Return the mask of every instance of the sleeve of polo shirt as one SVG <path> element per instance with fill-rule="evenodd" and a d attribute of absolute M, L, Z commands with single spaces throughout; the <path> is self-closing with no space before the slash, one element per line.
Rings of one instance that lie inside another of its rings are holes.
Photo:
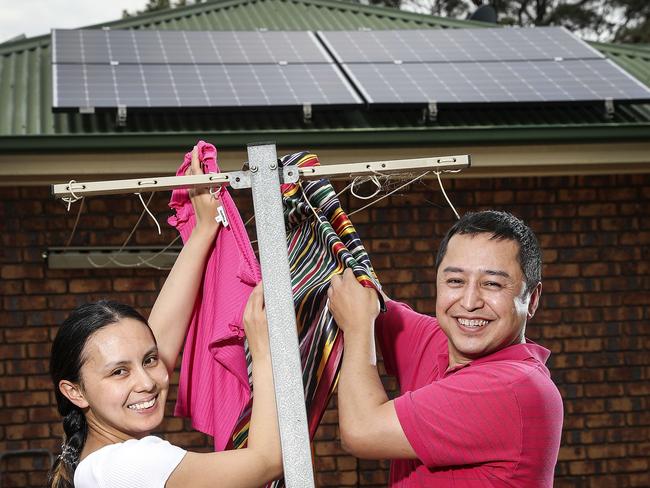
<path fill-rule="evenodd" d="M 412 375 L 413 369 L 418 367 L 420 356 L 430 351 L 431 339 L 438 328 L 432 317 L 415 312 L 406 304 L 391 300 L 386 303 L 386 312 L 380 313 L 375 322 L 375 332 L 387 373 L 396 377 L 401 382 Z"/>
<path fill-rule="evenodd" d="M 518 458 L 522 443 L 522 418 L 516 396 L 509 383 L 499 379 L 498 374 L 486 373 L 478 368 L 472 372 L 471 366 L 444 379 L 403 395 L 395 400 L 396 413 L 406 436 L 418 457 L 429 468 L 456 466 Z"/>

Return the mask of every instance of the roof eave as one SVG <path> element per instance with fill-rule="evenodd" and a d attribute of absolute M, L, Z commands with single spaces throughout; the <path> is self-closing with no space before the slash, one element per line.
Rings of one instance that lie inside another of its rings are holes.
<path fill-rule="evenodd" d="M 126 149 L 141 150 L 175 148 L 194 143 L 199 137 L 218 141 L 220 147 L 239 147 L 258 140 L 273 140 L 280 145 L 327 146 L 377 145 L 379 140 L 385 146 L 405 144 L 488 143 L 530 143 L 544 141 L 583 141 L 650 140 L 650 124 L 631 124 L 623 126 L 602 124 L 598 126 L 591 125 L 577 126 L 535 126 L 512 128 L 485 127 L 477 128 L 440 128 L 433 130 L 428 128 L 394 129 L 378 130 L 374 129 L 316 130 L 267 130 L 240 132 L 198 132 L 192 131 L 173 133 L 119 134 L 78 134 L 11 136 L 0 136 L 0 152 L 37 152 L 57 150 L 114 149 Z"/>

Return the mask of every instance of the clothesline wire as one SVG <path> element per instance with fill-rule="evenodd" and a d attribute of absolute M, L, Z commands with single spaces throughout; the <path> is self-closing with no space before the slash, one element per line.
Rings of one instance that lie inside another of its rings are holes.
<path fill-rule="evenodd" d="M 161 270 L 171 269 L 154 265 L 150 263 L 172 246 L 180 238 L 179 234 L 166 246 L 160 251 L 146 259 L 139 258 L 140 262 L 135 264 L 120 263 L 114 256 L 108 256 L 108 261 L 102 265 L 95 262 L 88 255 L 87 260 L 93 267 L 100 268 L 106 267 L 109 261 L 120 267 L 138 267 L 144 265 Z M 156 192 L 152 192 L 146 204 L 140 193 L 135 193 L 142 203 L 144 208 L 128 236 L 115 254 L 119 256 L 124 250 L 146 213 L 151 216 L 157 227 L 160 236 L 161 232 L 159 223 L 148 207 Z M 432 172 L 427 171 L 411 179 L 405 183 L 360 208 L 350 212 L 347 216 L 351 216 L 368 208 L 389 197 L 404 188 L 416 182 Z M 373 198 L 382 188 L 377 176 L 373 175 L 365 181 L 372 181 L 378 188 L 372 195 L 362 196 L 354 192 L 354 186 L 362 177 L 355 177 L 351 183 L 335 194 L 335 199 L 349 189 L 356 198 L 363 199 Z M 446 192 L 440 176 L 441 171 L 433 171 L 436 176 L 441 192 L 457 219 L 461 219 Z M 78 198 L 81 202 L 71 234 L 65 246 L 69 246 L 74 236 L 80 217 L 84 203 L 83 198 Z M 311 204 L 304 191 L 302 184 L 297 182 L 302 194 L 317 220 L 321 220 L 317 211 Z M 244 223 L 245 227 L 256 218 L 254 214 Z M 387 182 L 391 177 L 374 171 L 378 175 L 384 177 Z M 447 170 L 446 172 L 458 172 L 461 170 Z M 257 239 L 250 242 L 255 245 Z"/>
<path fill-rule="evenodd" d="M 71 243 L 76 232 L 77 227 L 80 220 L 80 216 L 82 212 L 85 201 L 85 199 L 81 197 L 81 201 L 72 230 L 68 238 L 64 247 L 69 247 Z"/>

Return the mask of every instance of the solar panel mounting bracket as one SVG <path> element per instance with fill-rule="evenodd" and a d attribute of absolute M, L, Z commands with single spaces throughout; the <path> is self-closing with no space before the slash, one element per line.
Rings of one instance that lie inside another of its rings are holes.
<path fill-rule="evenodd" d="M 438 109 L 437 102 L 435 101 L 430 101 L 427 105 L 427 106 L 424 112 L 425 112 L 425 121 L 427 121 L 431 123 L 436 122 L 438 118 Z"/>
<path fill-rule="evenodd" d="M 84 107 L 79 107 L 79 113 L 82 114 L 94 114 L 95 112 L 95 107 L 91 106 L 88 106 Z"/>
<path fill-rule="evenodd" d="M 604 100 L 604 106 L 605 118 L 609 120 L 613 119 L 615 112 L 615 107 L 614 103 L 613 98 L 609 97 Z"/>
<path fill-rule="evenodd" d="M 309 125 L 312 121 L 312 105 L 309 103 L 305 103 L 302 105 L 303 119 L 304 123 Z"/>
<path fill-rule="evenodd" d="M 116 126 L 119 127 L 125 127 L 127 122 L 127 109 L 126 105 L 118 105 L 117 107 L 116 120 Z"/>

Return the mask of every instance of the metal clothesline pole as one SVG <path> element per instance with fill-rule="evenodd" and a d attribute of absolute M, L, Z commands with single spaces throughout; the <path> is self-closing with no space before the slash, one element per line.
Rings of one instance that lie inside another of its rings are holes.
<path fill-rule="evenodd" d="M 299 179 L 337 178 L 411 171 L 454 171 L 470 166 L 468 155 L 446 157 L 344 164 L 302 168 L 291 167 L 279 168 L 275 143 L 248 144 L 249 171 L 187 176 L 161 177 L 81 183 L 72 182 L 52 186 L 53 196 L 74 199 L 94 195 L 141 192 L 226 184 L 236 188 L 251 188 L 252 193 L 268 323 L 276 403 L 281 441 L 286 488 L 314 488 L 314 480 L 295 313 L 293 299 L 280 184 L 295 182 Z"/>
<path fill-rule="evenodd" d="M 258 244 L 264 287 L 264 294 L 269 331 L 275 394 L 281 440 L 285 482 L 287 487 L 314 487 L 314 481 L 303 382 L 289 264 L 277 158 L 275 144 L 263 144 L 248 145 L 248 153 Z"/>

